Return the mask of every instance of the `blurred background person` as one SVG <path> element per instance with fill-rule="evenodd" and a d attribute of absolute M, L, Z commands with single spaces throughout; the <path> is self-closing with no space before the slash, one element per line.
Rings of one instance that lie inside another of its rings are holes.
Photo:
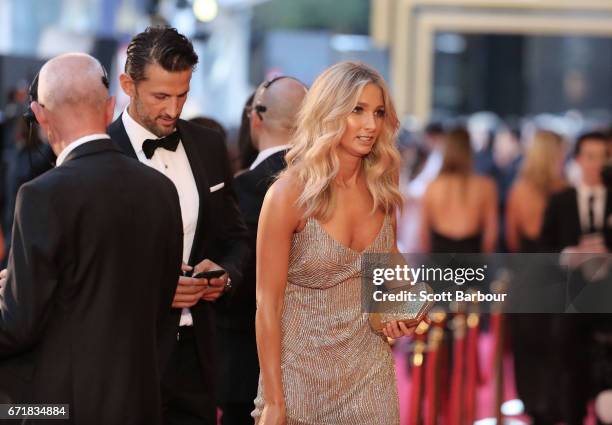
<path fill-rule="evenodd" d="M 438 122 L 431 122 L 425 126 L 422 135 L 422 150 L 424 153 L 418 155 L 418 160 L 413 164 L 412 168 L 405 184 L 404 195 L 413 198 L 421 198 L 424 194 L 430 182 L 436 178 L 442 165 L 445 137 L 445 133 L 443 125 Z"/>
<path fill-rule="evenodd" d="M 442 162 L 444 140 L 445 136 L 443 125 L 439 122 L 431 122 L 423 130 L 421 145 L 413 144 L 414 159 L 409 165 L 405 161 L 408 157 L 407 153 L 411 151 L 410 147 L 404 147 L 402 154 L 402 172 L 400 176 L 400 189 L 404 198 L 404 206 L 398 219 L 398 245 L 400 252 L 421 252 L 423 248 L 421 244 L 421 237 L 414 237 L 420 233 L 423 196 L 428 186 L 438 175 Z"/>
<path fill-rule="evenodd" d="M 502 124 L 496 131 L 493 143 L 493 160 L 494 164 L 491 176 L 495 181 L 498 198 L 499 224 L 498 228 L 499 232 L 496 252 L 507 252 L 505 237 L 506 205 L 509 192 L 512 185 L 518 173 L 520 165 L 523 159 L 521 140 L 521 132 L 518 126 L 512 126 L 508 124 Z"/>
<path fill-rule="evenodd" d="M 6 267 L 8 248 L 10 245 L 10 231 L 7 230 L 7 224 L 12 223 L 13 218 L 14 200 L 15 194 L 9 188 L 9 168 L 14 168 L 12 163 L 15 159 L 19 141 L 25 136 L 25 130 L 22 115 L 27 106 L 28 92 L 28 87 L 24 81 L 20 80 L 17 84 L 9 88 L 6 101 L 4 108 L 0 109 L 0 242 L 2 245 L 2 252 L 0 252 L 0 268 Z M 0 94 L 1 92 L 2 84 L 0 84 Z M 47 145 L 45 149 L 50 150 Z"/>
<path fill-rule="evenodd" d="M 495 139 L 495 135 L 500 124 L 500 120 L 496 113 L 488 111 L 479 111 L 468 116 L 466 128 L 469 134 L 472 151 L 473 170 L 477 174 L 487 176 L 493 176 L 495 164 L 493 153 L 493 146 Z"/>
<path fill-rule="evenodd" d="M 473 159 L 469 134 L 464 128 L 456 128 L 447 133 L 444 148 L 443 161 L 439 175 L 429 185 L 424 196 L 421 229 L 422 246 L 425 252 L 437 253 L 450 252 L 482 252 L 489 253 L 495 251 L 498 225 L 497 196 L 494 182 L 490 178 L 476 175 L 473 170 Z"/>
<path fill-rule="evenodd" d="M 562 138 L 554 132 L 543 130 L 537 130 L 527 144 L 527 150 L 517 179 L 511 188 L 507 203 L 506 222 L 506 243 L 510 252 L 532 253 L 541 251 L 539 240 L 545 210 L 551 196 L 566 187 L 567 183 L 563 177 L 564 147 Z M 559 404 L 560 400 L 551 388 L 556 381 L 561 370 L 558 361 L 557 347 L 550 340 L 543 342 L 542 335 L 550 337 L 558 332 L 555 319 L 552 315 L 534 314 L 516 314 L 508 317 L 512 334 L 516 386 L 518 395 L 524 404 L 525 412 L 531 417 L 533 425 L 542 425 L 554 423 L 560 418 Z"/>
<path fill-rule="evenodd" d="M 602 170 L 607 158 L 607 137 L 598 131 L 579 135 L 575 145 L 574 158 L 580 169 L 580 183 L 574 187 L 569 187 L 552 195 L 545 210 L 540 239 L 544 250 L 548 252 L 560 252 L 572 255 L 588 253 L 608 253 L 612 247 L 612 201 L 602 179 Z M 549 335 L 547 342 L 555 349 L 557 372 L 555 380 L 549 381 L 544 391 L 549 397 L 558 397 L 561 419 L 569 425 L 581 424 L 587 412 L 587 403 L 593 396 L 593 383 L 590 375 L 592 350 L 599 345 L 594 339 L 595 332 L 604 332 L 609 335 L 611 330 L 609 317 L 600 315 L 559 315 L 554 316 L 554 326 L 560 331 Z M 607 285 L 597 285 L 586 280 L 579 267 L 575 273 L 568 272 L 566 293 L 562 295 L 566 311 L 580 312 L 582 308 L 581 297 L 588 296 L 592 291 L 605 290 Z M 583 369 L 574 366 L 588 358 Z M 606 296 L 598 298 L 610 299 Z"/>
<path fill-rule="evenodd" d="M 540 252 L 539 239 L 545 210 L 551 195 L 565 188 L 567 184 L 562 174 L 564 161 L 564 147 L 562 138 L 554 132 L 539 129 L 528 144 L 528 148 L 517 179 L 512 186 L 508 197 L 506 213 L 506 243 L 510 252 Z"/>
<path fill-rule="evenodd" d="M 48 143 L 43 142 L 38 128 L 34 126 L 30 129 L 23 117 L 18 117 L 16 125 L 14 149 L 6 152 L 6 176 L 4 189 L 5 201 L 3 216 L 2 230 L 5 236 L 5 243 L 6 253 L 10 248 L 10 242 L 12 234 L 13 218 L 17 193 L 21 185 L 40 175 L 54 166 L 56 157 Z"/>
<path fill-rule="evenodd" d="M 608 218 L 612 211 L 612 203 L 609 198 L 607 188 L 603 185 L 602 171 L 607 158 L 607 139 L 604 134 L 597 132 L 589 132 L 579 136 L 575 145 L 574 157 L 580 169 L 580 183 L 574 187 L 569 187 L 551 196 L 550 201 L 547 206 L 542 228 L 541 239 L 544 248 L 549 252 L 602 252 L 607 252 L 612 246 L 612 232 Z M 600 238 L 585 237 L 599 234 Z"/>
<path fill-rule="evenodd" d="M 238 132 L 237 147 L 238 151 L 238 155 L 234 165 L 234 171 L 236 175 L 247 170 L 258 155 L 258 151 L 252 139 L 250 127 L 251 123 L 250 119 L 252 110 L 253 101 L 255 94 L 255 92 L 249 96 L 249 97 L 245 103 L 242 113 L 240 126 Z"/>
<path fill-rule="evenodd" d="M 23 114 L 27 106 L 28 94 L 28 87 L 24 80 L 18 82 L 15 86 L 10 88 L 7 97 L 7 103 L 2 112 L 0 130 L 0 151 L 4 155 L 8 152 L 12 151 L 15 147 L 15 143 L 20 137 L 22 130 L 20 122 Z"/>

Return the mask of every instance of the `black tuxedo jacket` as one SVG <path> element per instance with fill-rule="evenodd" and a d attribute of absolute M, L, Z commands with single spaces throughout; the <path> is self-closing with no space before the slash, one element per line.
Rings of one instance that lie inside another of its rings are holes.
<path fill-rule="evenodd" d="M 554 353 L 554 358 L 544 359 L 552 365 L 555 378 L 550 385 L 551 390 L 557 391 L 560 398 L 556 403 L 564 407 L 560 420 L 566 423 L 579 423 L 586 412 L 585 407 L 588 401 L 590 393 L 588 374 L 573 366 L 581 362 L 590 366 L 593 362 L 590 354 L 600 351 L 592 338 L 592 331 L 609 332 L 612 326 L 608 315 L 598 314 L 557 314 L 546 320 L 543 331 L 547 333 L 547 343 L 551 348 L 550 353 Z M 579 216 L 577 193 L 576 188 L 569 188 L 552 196 L 545 212 L 541 235 L 541 243 L 545 252 L 559 252 L 569 246 L 577 245 L 582 234 Z M 609 285 L 595 284 L 585 281 L 580 269 L 573 271 L 565 271 L 563 286 L 559 294 L 548 289 L 547 298 L 560 301 L 560 305 L 566 307 L 570 301 L 575 311 L 584 313 L 601 307 L 603 312 L 609 308 Z M 602 232 L 608 251 L 612 250 L 612 203 L 610 191 L 606 189 L 606 199 Z"/>
<path fill-rule="evenodd" d="M 559 252 L 569 246 L 577 245 L 582 234 L 579 216 L 577 193 L 576 188 L 568 188 L 551 196 L 545 213 L 540 237 L 543 251 L 548 252 Z M 604 237 L 605 243 L 609 250 L 612 250 L 612 202 L 610 198 L 610 192 L 606 189 L 606 199 L 604 215 L 604 222 L 602 232 Z"/>
<path fill-rule="evenodd" d="M 276 153 L 267 158 L 254 169 L 245 171 L 234 179 L 234 185 L 240 209 L 244 217 L 248 231 L 248 240 L 250 253 L 244 265 L 243 283 L 227 302 L 218 304 L 217 309 L 219 325 L 228 328 L 250 330 L 254 328 L 255 312 L 255 274 L 256 270 L 255 253 L 258 223 L 259 217 L 266 192 L 274 181 L 276 175 L 286 167 L 285 156 L 286 150 Z"/>
<path fill-rule="evenodd" d="M 216 304 L 218 335 L 218 348 L 221 356 L 217 373 L 218 391 L 218 399 L 222 405 L 233 403 L 252 403 L 257 393 L 257 385 L 259 377 L 259 369 L 255 334 L 256 288 L 256 263 L 255 255 L 258 221 L 264 197 L 274 178 L 286 165 L 284 158 L 286 150 L 269 156 L 253 170 L 249 170 L 235 177 L 234 184 L 240 208 L 247 224 L 250 252 L 243 269 L 244 274 L 242 284 L 235 292 L 232 297 Z"/>
<path fill-rule="evenodd" d="M 159 424 L 161 420 L 160 374 L 156 346 L 171 304 L 181 263 L 182 227 L 178 194 L 171 181 L 159 173 L 123 155 L 109 139 L 86 142 L 71 152 L 62 165 L 23 185 L 18 193 L 7 282 L 0 296 L 0 402 L 70 403 L 70 424 Z"/>
<path fill-rule="evenodd" d="M 189 264 L 193 266 L 206 258 L 218 264 L 230 274 L 234 290 L 239 287 L 242 279 L 242 264 L 248 253 L 246 238 L 246 229 L 235 199 L 229 162 L 225 145 L 219 133 L 195 124 L 179 119 L 177 126 L 195 180 L 199 195 L 199 212 Z M 213 346 L 215 318 L 212 303 L 201 301 L 191 308 L 198 351 L 204 381 L 206 386 L 211 389 L 211 403 L 213 402 L 214 374 L 215 363 Z M 129 139 L 120 116 L 109 128 L 109 133 L 116 144 L 131 157 L 136 158 L 136 154 Z M 163 362 L 168 360 L 176 343 L 176 333 L 180 318 L 181 309 L 172 309 L 170 326 L 174 334 L 161 344 L 160 351 Z M 222 183 L 224 187 L 211 193 L 210 189 Z M 178 273 L 175 280 L 178 281 Z"/>

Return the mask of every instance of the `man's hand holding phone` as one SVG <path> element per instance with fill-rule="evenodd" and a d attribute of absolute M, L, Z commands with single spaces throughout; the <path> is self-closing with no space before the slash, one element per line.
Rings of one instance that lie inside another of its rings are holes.
<path fill-rule="evenodd" d="M 227 289 L 229 277 L 226 271 L 222 269 L 219 265 L 207 259 L 206 259 L 194 266 L 193 273 L 193 277 L 199 280 L 204 281 L 209 285 L 200 298 L 206 301 L 216 301 L 224 292 Z"/>
<path fill-rule="evenodd" d="M 190 276 L 193 271 L 193 267 L 187 265 L 184 262 L 181 268 L 184 274 L 185 275 L 179 277 L 174 299 L 172 305 L 173 308 L 189 308 L 193 306 L 202 298 L 208 287 L 208 281 L 201 279 L 196 279 Z"/>

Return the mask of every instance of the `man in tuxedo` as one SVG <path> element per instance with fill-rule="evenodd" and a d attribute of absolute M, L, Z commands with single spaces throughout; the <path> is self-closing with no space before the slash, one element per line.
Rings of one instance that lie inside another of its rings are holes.
<path fill-rule="evenodd" d="M 259 371 L 255 333 L 255 282 L 255 252 L 258 220 L 264 197 L 275 176 L 287 166 L 284 159 L 297 118 L 297 114 L 306 92 L 305 86 L 296 79 L 289 77 L 279 77 L 263 83 L 256 90 L 252 106 L 247 112 L 250 122 L 251 139 L 259 153 L 249 169 L 235 178 L 234 185 L 239 202 L 239 206 L 247 224 L 250 253 L 244 267 L 243 283 L 228 302 L 218 303 L 216 307 L 217 319 L 218 350 L 221 359 L 217 373 L 220 405 L 223 411 L 222 425 L 233 425 L 252 424 L 253 420 L 250 414 L 257 391 Z"/>
<path fill-rule="evenodd" d="M 123 155 L 113 144 L 105 131 L 113 116 L 114 99 L 108 96 L 108 82 L 99 61 L 86 54 L 66 54 L 50 60 L 40 70 L 37 89 L 33 87 L 31 108 L 57 156 L 57 167 L 23 185 L 18 192 L 9 263 L 1 278 L 0 301 L 0 401 L 14 403 L 69 403 L 70 424 L 161 424 L 161 398 L 157 343 L 163 329 L 161 325 L 168 315 L 181 263 L 181 223 L 179 200 L 172 182 L 162 175 Z"/>
<path fill-rule="evenodd" d="M 594 132 L 581 135 L 576 142 L 574 156 L 580 170 L 580 182 L 576 187 L 572 187 L 551 196 L 544 217 L 541 234 L 542 245 L 546 251 L 569 254 L 571 269 L 564 294 L 560 294 L 568 310 L 586 312 L 594 306 L 592 301 L 602 297 L 593 292 L 603 290 L 610 286 L 591 282 L 584 276 L 589 264 L 579 262 L 581 254 L 600 254 L 609 252 L 612 247 L 612 204 L 609 193 L 602 180 L 602 171 L 607 155 L 607 140 L 604 134 Z M 549 366 L 558 362 L 558 381 L 550 382 L 549 394 L 558 394 L 559 400 L 555 404 L 561 406 L 561 417 L 568 425 L 581 424 L 586 413 L 586 405 L 591 395 L 589 377 L 590 358 L 589 354 L 593 347 L 593 333 L 608 321 L 605 316 L 582 314 L 578 315 L 560 314 L 553 317 L 547 343 L 556 347 L 556 358 L 550 360 Z"/>
<path fill-rule="evenodd" d="M 541 242 L 545 251 L 567 253 L 568 265 L 576 271 L 570 275 L 564 301 L 569 310 L 580 310 L 582 304 L 584 312 L 602 307 L 599 302 L 604 300 L 593 291 L 603 289 L 602 285 L 587 285 L 587 280 L 597 279 L 597 275 L 588 270 L 597 271 L 597 268 L 590 267 L 595 263 L 581 265 L 587 257 L 583 254 L 604 254 L 609 252 L 612 247 L 612 203 L 602 177 L 602 170 L 607 157 L 607 140 L 604 134 L 594 132 L 582 135 L 577 140 L 575 150 L 575 160 L 580 172 L 580 181 L 576 187 L 571 187 L 551 196 L 544 216 L 541 233 Z M 606 302 L 604 307 L 610 304 Z"/>
<path fill-rule="evenodd" d="M 165 424 L 216 424 L 216 404 L 214 388 L 214 373 L 218 366 L 214 354 L 214 313 L 212 303 L 228 291 L 231 285 L 236 286 L 240 284 L 242 263 L 247 253 L 246 230 L 235 200 L 226 148 L 219 133 L 180 119 L 180 115 L 188 94 L 192 71 L 198 60 L 191 42 L 172 27 L 152 27 L 134 37 L 128 46 L 125 73 L 120 76 L 121 87 L 130 98 L 130 104 L 109 128 L 109 134 L 125 153 L 162 173 L 172 180 L 179 194 L 183 226 L 183 269 L 186 274 L 215 270 L 226 271 L 220 278 L 193 279 L 176 275 L 177 286 L 171 314 L 173 335 L 161 343 L 160 352 L 165 368 L 162 378 L 162 393 Z"/>
<path fill-rule="evenodd" d="M 579 137 L 576 143 L 574 155 L 581 174 L 580 183 L 575 187 L 571 187 L 551 196 L 544 218 L 541 236 L 541 240 L 547 252 L 577 252 L 581 251 L 592 253 L 595 248 L 599 252 L 607 250 L 612 247 L 612 204 L 608 196 L 608 191 L 602 180 L 602 169 L 607 157 L 607 140 L 604 134 L 594 132 L 585 134 Z M 600 239 L 584 236 L 598 234 L 602 237 Z M 586 251 L 582 248 L 590 248 Z"/>

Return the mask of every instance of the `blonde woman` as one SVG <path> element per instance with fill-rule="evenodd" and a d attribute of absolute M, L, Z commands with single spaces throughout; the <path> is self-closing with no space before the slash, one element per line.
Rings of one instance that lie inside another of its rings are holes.
<path fill-rule="evenodd" d="M 539 130 L 534 135 L 529 145 L 518 177 L 509 194 L 506 211 L 506 241 L 510 252 L 541 252 L 539 239 L 546 208 L 551 195 L 565 187 L 566 183 L 562 176 L 564 153 L 562 138 L 558 134 L 548 131 Z M 512 337 L 516 385 L 518 394 L 524 405 L 526 413 L 531 416 L 533 425 L 549 424 L 559 422 L 558 408 L 561 404 L 552 388 L 558 385 L 559 370 L 563 367 L 558 364 L 559 354 L 564 350 L 559 350 L 558 332 L 560 328 L 559 319 L 553 315 L 527 314 L 509 315 L 509 320 Z M 542 335 L 547 335 L 547 340 L 543 344 Z M 548 367 L 541 367 L 544 362 Z"/>
<path fill-rule="evenodd" d="M 450 252 L 468 253 L 473 252 L 493 252 L 496 246 L 498 225 L 497 196 L 494 182 L 490 178 L 476 175 L 473 171 L 473 157 L 469 134 L 464 128 L 458 128 L 448 132 L 444 146 L 444 154 L 442 166 L 438 177 L 431 182 L 424 194 L 421 232 L 421 240 L 424 251 L 433 253 Z"/>
<path fill-rule="evenodd" d="M 551 194 L 564 188 L 566 183 L 562 176 L 562 170 L 564 154 L 562 138 L 554 132 L 541 130 L 536 132 L 528 149 L 518 178 L 512 187 L 509 195 L 506 212 L 506 241 L 510 252 L 538 252 L 538 240 L 545 210 Z"/>
<path fill-rule="evenodd" d="M 261 372 L 259 389 L 253 414 L 258 425 L 357 424 L 399 424 L 398 404 L 392 354 L 386 340 L 374 334 L 361 310 L 360 287 L 361 256 L 367 252 L 391 252 L 395 250 L 395 215 L 402 202 L 398 186 L 399 154 L 394 145 L 398 122 L 385 82 L 377 72 L 363 64 L 344 62 L 332 66 L 317 78 L 304 100 L 290 150 L 287 155 L 288 167 L 267 193 L 260 217 L 257 242 L 257 296 L 256 331 Z M 387 337 L 399 337 L 413 332 L 401 323 L 393 322 L 383 330 Z"/>

